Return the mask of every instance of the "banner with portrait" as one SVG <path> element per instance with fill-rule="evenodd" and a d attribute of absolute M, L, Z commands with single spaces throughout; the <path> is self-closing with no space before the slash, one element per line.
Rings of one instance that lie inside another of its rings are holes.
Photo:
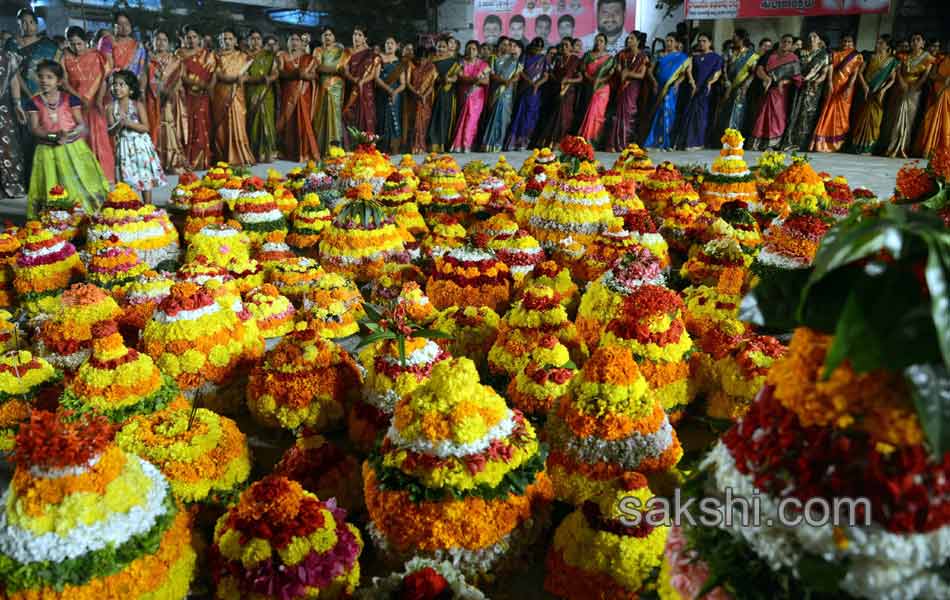
<path fill-rule="evenodd" d="M 753 18 L 793 16 L 832 16 L 886 13 L 890 11 L 890 0 L 686 0 L 686 15 L 688 19 L 699 20 L 707 20 L 731 18 Z"/>
<path fill-rule="evenodd" d="M 608 40 L 608 50 L 615 52 L 623 48 L 627 34 L 634 30 L 637 0 L 474 0 L 474 15 L 475 37 L 479 41 L 495 44 L 500 36 L 506 36 L 520 41 L 526 45 L 535 37 L 542 37 L 548 46 L 555 45 L 564 37 L 580 38 L 584 43 L 584 50 L 592 49 L 596 33 L 604 33 Z"/>

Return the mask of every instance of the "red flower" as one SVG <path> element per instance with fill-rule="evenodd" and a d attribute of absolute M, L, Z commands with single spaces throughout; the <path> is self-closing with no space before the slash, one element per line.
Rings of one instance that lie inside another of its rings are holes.
<path fill-rule="evenodd" d="M 403 581 L 399 594 L 399 600 L 434 600 L 438 598 L 447 590 L 449 585 L 446 579 L 434 569 L 430 567 L 425 567 L 406 576 Z"/>
<path fill-rule="evenodd" d="M 247 191 L 261 191 L 265 189 L 265 185 L 264 181 L 260 178 L 255 176 L 247 179 L 243 182 L 243 189 Z"/>
<path fill-rule="evenodd" d="M 55 184 L 49 191 L 49 195 L 61 195 L 65 193 L 65 190 L 63 186 L 59 184 Z"/>
<path fill-rule="evenodd" d="M 934 176 L 945 183 L 950 183 L 950 151 L 946 148 L 939 148 L 930 159 L 929 169 Z"/>
<path fill-rule="evenodd" d="M 914 202 L 926 199 L 936 191 L 936 184 L 927 171 L 918 167 L 913 163 L 906 165 L 899 170 L 896 183 L 897 201 Z"/>

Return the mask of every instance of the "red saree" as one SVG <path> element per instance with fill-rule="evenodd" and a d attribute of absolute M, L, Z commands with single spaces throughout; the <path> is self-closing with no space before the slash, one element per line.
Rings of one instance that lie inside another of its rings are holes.
<path fill-rule="evenodd" d="M 100 164 L 105 175 L 110 183 L 115 184 L 115 158 L 105 116 L 98 101 L 100 86 L 107 85 L 105 81 L 107 73 L 107 59 L 96 50 L 88 50 L 79 55 L 67 51 L 63 56 L 62 61 L 68 83 L 83 103 L 82 114 L 87 127 L 86 140 Z"/>
<path fill-rule="evenodd" d="M 414 98 L 414 118 L 407 119 L 407 130 L 412 129 L 411 151 L 416 154 L 426 154 L 428 127 L 431 119 L 434 97 L 434 86 L 437 75 L 437 71 L 434 64 L 430 61 L 426 61 L 412 69 L 411 86 L 422 95 Z"/>
<path fill-rule="evenodd" d="M 203 49 L 199 49 L 191 55 L 186 55 L 179 50 L 183 66 L 184 98 L 187 115 L 186 157 L 189 167 L 194 170 L 204 170 L 209 167 L 211 160 L 210 134 L 211 130 L 210 103 L 210 90 L 207 89 L 213 77 L 217 62 L 214 54 Z"/>
<path fill-rule="evenodd" d="M 369 79 L 357 88 L 352 86 L 343 111 L 343 121 L 346 126 L 354 127 L 362 132 L 376 132 L 376 111 L 374 93 L 375 83 L 373 77 L 369 77 L 370 71 L 375 69 L 378 58 L 371 49 L 367 48 L 355 53 L 351 53 L 344 67 L 352 77 L 360 81 Z"/>
<path fill-rule="evenodd" d="M 315 82 L 301 79 L 300 74 L 311 68 L 313 57 L 307 53 L 294 58 L 286 51 L 279 54 L 280 66 L 280 108 L 276 128 L 284 160 L 303 162 L 320 159 L 320 151 L 312 125 L 314 110 Z"/>
<path fill-rule="evenodd" d="M 775 147 L 780 143 L 788 124 L 789 104 L 791 96 L 791 85 L 799 86 L 802 80 L 800 63 L 796 55 L 792 52 L 782 55 L 775 51 L 768 60 L 764 70 L 772 77 L 772 82 L 763 99 L 753 127 L 750 147 L 755 150 L 764 150 Z"/>

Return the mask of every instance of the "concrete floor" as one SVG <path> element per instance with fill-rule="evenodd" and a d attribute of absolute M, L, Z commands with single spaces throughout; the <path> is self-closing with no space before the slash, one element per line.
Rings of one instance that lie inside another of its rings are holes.
<path fill-rule="evenodd" d="M 862 186 L 870 189 L 881 197 L 889 197 L 893 191 L 897 172 L 906 161 L 894 159 L 846 154 L 813 154 L 809 156 L 815 169 L 820 172 L 824 171 L 836 176 L 845 176 L 852 187 Z M 680 165 L 687 164 L 710 164 L 719 154 L 714 149 L 690 152 L 666 152 L 654 151 L 650 153 L 654 164 L 668 160 Z M 0 202 L 0 218 L 21 222 L 25 213 L 25 197 Z M 298 164 L 280 161 L 276 163 L 255 165 L 251 171 L 256 175 L 265 177 L 268 169 L 274 168 L 284 174 Z M 493 165 L 497 159 L 497 154 L 479 153 L 454 155 L 462 167 L 470 161 L 480 160 Z M 169 184 L 153 192 L 153 202 L 159 206 L 166 203 L 177 180 L 177 176 L 169 176 Z M 509 163 L 518 169 L 530 152 L 504 152 Z M 596 158 L 607 166 L 612 165 L 618 154 L 599 152 Z M 749 152 L 745 157 L 750 166 L 758 162 L 759 152 Z M 414 157 L 420 163 L 423 158 L 421 154 Z M 393 161 L 398 162 L 400 157 L 396 156 Z"/>

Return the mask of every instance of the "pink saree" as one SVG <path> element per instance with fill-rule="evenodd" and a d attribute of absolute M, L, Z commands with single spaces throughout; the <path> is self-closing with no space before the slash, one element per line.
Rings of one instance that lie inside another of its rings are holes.
<path fill-rule="evenodd" d="M 452 152 L 461 152 L 470 151 L 475 145 L 475 139 L 478 130 L 479 120 L 487 97 L 486 86 L 475 83 L 459 83 L 459 94 L 462 107 L 457 123 L 455 136 L 452 145 Z M 461 76 L 474 79 L 489 69 L 488 64 L 478 58 L 474 63 L 462 62 L 463 70 Z"/>
<path fill-rule="evenodd" d="M 613 55 L 607 54 L 594 58 L 589 54 L 584 60 L 583 68 L 588 76 L 600 80 L 600 85 L 593 90 L 587 110 L 578 135 L 585 138 L 593 144 L 597 143 L 603 131 L 606 118 L 606 113 L 611 95 L 611 86 L 607 77 L 614 66 Z"/>

